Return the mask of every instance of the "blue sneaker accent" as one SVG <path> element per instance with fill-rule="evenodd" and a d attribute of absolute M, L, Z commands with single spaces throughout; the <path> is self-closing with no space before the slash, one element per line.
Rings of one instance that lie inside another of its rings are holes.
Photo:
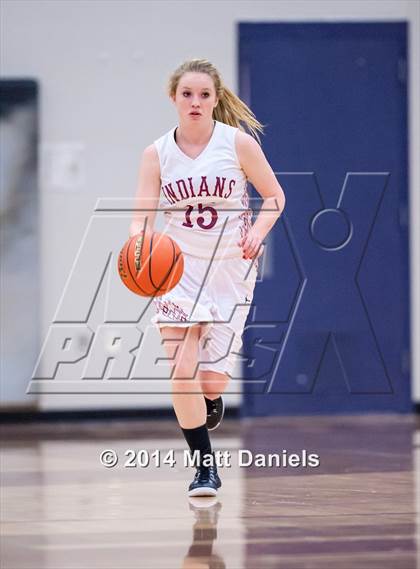
<path fill-rule="evenodd" d="M 220 488 L 222 484 L 217 472 L 216 466 L 211 466 L 207 467 L 203 466 L 198 466 L 196 472 L 194 479 L 189 486 L 188 492 L 188 496 L 216 496 L 218 488 Z"/>

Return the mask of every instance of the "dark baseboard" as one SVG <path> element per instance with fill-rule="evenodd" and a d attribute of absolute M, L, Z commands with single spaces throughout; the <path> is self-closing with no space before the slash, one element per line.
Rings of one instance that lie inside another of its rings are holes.
<path fill-rule="evenodd" d="M 176 418 L 173 408 L 130 409 L 94 409 L 72 410 L 38 411 L 34 408 L 30 409 L 18 408 L 7 409 L 0 409 L 0 424 L 40 423 L 71 422 L 111 420 L 174 420 Z M 225 408 L 225 418 L 239 418 L 243 416 L 239 407 L 233 408 Z M 412 413 L 420 416 L 420 403 L 413 403 Z"/>

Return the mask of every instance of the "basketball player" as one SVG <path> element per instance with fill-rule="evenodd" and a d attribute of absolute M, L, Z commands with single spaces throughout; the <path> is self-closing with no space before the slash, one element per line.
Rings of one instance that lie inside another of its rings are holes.
<path fill-rule="evenodd" d="M 177 419 L 191 451 L 198 451 L 200 462 L 194 479 L 189 488 L 189 496 L 215 495 L 221 485 L 208 432 L 220 424 L 224 411 L 222 396 L 234 366 L 234 355 L 241 347 L 243 330 L 252 300 L 257 272 L 257 258 L 261 255 L 264 240 L 284 209 L 285 199 L 284 194 L 260 147 L 258 133 L 264 130 L 249 108 L 224 85 L 216 68 L 207 60 L 194 59 L 184 63 L 170 76 L 169 95 L 177 110 L 179 124 L 146 148 L 142 156 L 136 200 L 136 214 L 130 227 L 130 236 L 153 230 L 157 208 L 164 210 L 165 232 L 177 242 L 184 254 L 184 272 L 178 284 L 169 292 L 153 299 L 157 313 L 151 321 L 159 328 L 169 358 L 174 364 L 172 372 L 172 398 Z M 251 182 L 264 200 L 255 223 L 251 225 L 247 180 Z"/>

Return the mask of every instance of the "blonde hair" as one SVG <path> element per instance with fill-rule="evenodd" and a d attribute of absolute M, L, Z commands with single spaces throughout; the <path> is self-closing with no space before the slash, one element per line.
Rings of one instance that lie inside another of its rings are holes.
<path fill-rule="evenodd" d="M 213 118 L 228 125 L 236 127 L 242 130 L 248 130 L 251 135 L 261 143 L 258 132 L 263 133 L 264 126 L 257 120 L 254 114 L 251 110 L 242 100 L 223 84 L 220 74 L 216 68 L 207 59 L 193 59 L 184 62 L 174 71 L 170 77 L 168 87 L 169 96 L 174 97 L 180 80 L 183 75 L 188 72 L 193 72 L 206 73 L 212 77 L 215 88 L 218 103 L 213 112 Z"/>

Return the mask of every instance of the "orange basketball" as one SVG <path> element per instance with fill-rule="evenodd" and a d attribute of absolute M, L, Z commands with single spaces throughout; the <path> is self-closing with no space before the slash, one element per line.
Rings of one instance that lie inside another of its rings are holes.
<path fill-rule="evenodd" d="M 181 278 L 184 270 L 184 260 L 182 252 L 176 242 L 166 234 L 154 233 L 141 233 L 129 238 L 121 250 L 118 259 L 118 272 L 123 283 L 133 292 L 142 296 L 161 296 L 176 286 Z"/>

